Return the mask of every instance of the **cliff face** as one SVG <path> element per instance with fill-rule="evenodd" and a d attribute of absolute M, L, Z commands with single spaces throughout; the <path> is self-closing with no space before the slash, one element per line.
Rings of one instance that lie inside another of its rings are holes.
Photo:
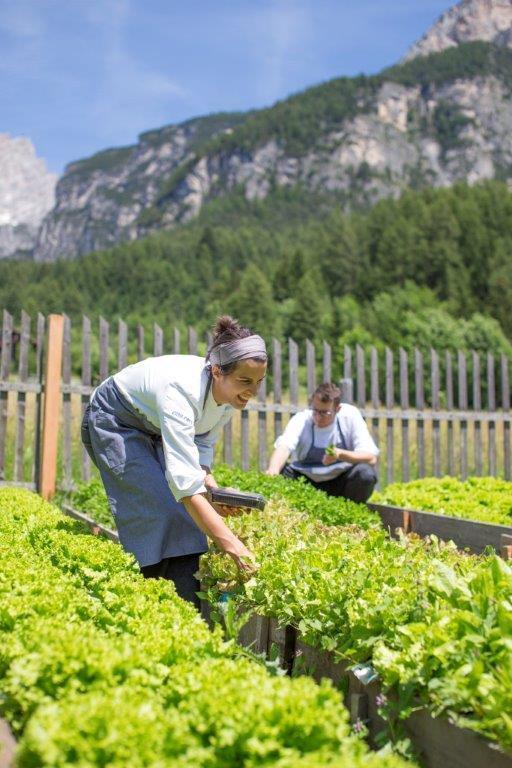
<path fill-rule="evenodd" d="M 465 0 L 451 8 L 426 32 L 424 36 L 410 48 L 404 59 L 406 61 L 418 56 L 423 56 L 442 51 L 460 44 L 480 40 L 512 48 L 512 4 L 510 0 Z"/>
<path fill-rule="evenodd" d="M 58 183 L 56 205 L 42 225 L 35 251 L 36 260 L 52 260 L 57 257 L 72 257 L 111 246 L 119 241 L 139 237 L 138 217 L 160 194 L 162 185 L 191 155 L 197 144 L 229 129 L 241 119 L 237 114 L 215 116 L 189 121 L 179 126 L 170 126 L 140 135 L 140 142 L 132 146 L 107 150 L 87 159 L 71 163 Z"/>
<path fill-rule="evenodd" d="M 34 247 L 42 220 L 53 207 L 55 200 L 55 188 L 57 176 L 48 171 L 43 160 L 36 157 L 34 147 L 27 138 L 12 138 L 5 134 L 0 134 L 0 258 L 11 257 L 22 257 L 30 253 Z"/>
<path fill-rule="evenodd" d="M 409 53 L 406 61 L 374 77 L 334 80 L 255 113 L 214 115 L 146 133 L 131 147 L 109 150 L 69 166 L 57 186 L 57 203 L 43 222 L 33 256 L 38 260 L 68 259 L 195 218 L 204 204 L 216 197 L 242 191 L 248 199 L 264 198 L 274 186 L 300 185 L 307 190 L 332 192 L 344 206 L 372 203 L 384 196 L 397 195 L 407 186 L 446 186 L 462 180 L 471 183 L 490 178 L 512 180 L 512 52 L 509 48 L 512 31 L 512 5 L 510 0 L 465 0 L 445 14 Z M 488 43 L 466 42 L 485 39 Z"/>

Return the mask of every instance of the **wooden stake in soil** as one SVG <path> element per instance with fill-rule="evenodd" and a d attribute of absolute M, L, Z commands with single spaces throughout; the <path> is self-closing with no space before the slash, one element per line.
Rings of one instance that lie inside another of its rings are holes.
<path fill-rule="evenodd" d="M 62 360 L 64 321 L 63 316 L 51 314 L 48 319 L 48 340 L 44 389 L 44 405 L 42 443 L 42 454 L 39 490 L 44 499 L 49 499 L 54 495 L 56 487 L 57 463 L 57 452 L 60 406 L 60 391 Z"/>

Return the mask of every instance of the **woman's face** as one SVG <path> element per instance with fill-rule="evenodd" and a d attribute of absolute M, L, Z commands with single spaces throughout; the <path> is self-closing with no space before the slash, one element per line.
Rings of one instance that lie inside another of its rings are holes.
<path fill-rule="evenodd" d="M 212 372 L 213 380 L 212 389 L 213 397 L 218 405 L 228 404 L 239 410 L 244 409 L 250 399 L 255 397 L 259 387 L 266 374 L 267 364 L 250 359 L 239 361 L 234 370 L 228 374 L 222 374 L 219 365 L 212 365 Z"/>

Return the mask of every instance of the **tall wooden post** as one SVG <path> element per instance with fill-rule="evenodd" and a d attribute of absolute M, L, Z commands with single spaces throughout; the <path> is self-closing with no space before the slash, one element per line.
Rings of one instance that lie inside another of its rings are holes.
<path fill-rule="evenodd" d="M 56 488 L 58 435 L 60 412 L 60 396 L 64 319 L 62 315 L 51 314 L 48 318 L 48 339 L 46 357 L 44 388 L 44 400 L 41 467 L 39 482 L 39 491 L 46 500 L 54 495 Z"/>

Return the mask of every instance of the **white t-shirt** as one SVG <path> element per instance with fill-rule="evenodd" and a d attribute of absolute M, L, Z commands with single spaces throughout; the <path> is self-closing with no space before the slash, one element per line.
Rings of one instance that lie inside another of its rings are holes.
<path fill-rule="evenodd" d="M 336 424 L 337 420 L 347 450 L 368 452 L 375 456 L 379 455 L 379 451 L 358 408 L 350 404 L 342 403 L 333 422 L 329 426 L 320 428 L 314 426 L 314 440 L 317 447 L 328 447 L 329 444 L 338 442 L 338 430 Z M 295 414 L 288 423 L 283 433 L 275 442 L 275 448 L 282 446 L 286 447 L 290 452 L 292 461 L 301 461 L 305 459 L 311 445 L 313 421 L 313 412 L 309 408 Z"/>
<path fill-rule="evenodd" d="M 204 485 L 205 472 L 200 466 L 212 466 L 214 447 L 222 428 L 231 418 L 235 410 L 231 405 L 217 405 L 213 397 L 211 386 L 205 400 L 209 377 L 204 358 L 190 355 L 165 355 L 144 360 L 129 366 L 113 376 L 114 382 L 128 402 L 154 426 L 161 432 L 166 468 L 166 477 L 175 499 L 179 502 L 183 497 L 207 491 Z"/>

